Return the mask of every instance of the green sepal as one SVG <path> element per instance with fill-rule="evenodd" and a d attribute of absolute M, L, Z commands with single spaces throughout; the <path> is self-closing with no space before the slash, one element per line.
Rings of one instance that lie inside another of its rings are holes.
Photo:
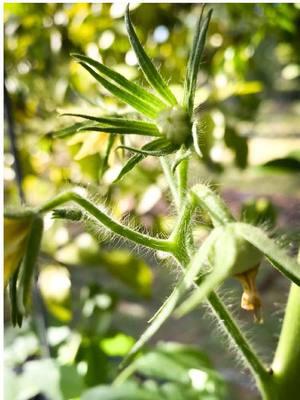
<path fill-rule="evenodd" d="M 193 110 L 196 85 L 198 72 L 205 43 L 206 36 L 208 28 L 212 13 L 212 9 L 208 11 L 208 13 L 202 25 L 203 12 L 203 8 L 198 22 L 194 39 L 192 49 L 188 63 L 185 81 L 184 86 L 184 105 L 191 116 Z"/>
<path fill-rule="evenodd" d="M 175 97 L 147 54 L 144 49 L 137 36 L 130 18 L 129 5 L 127 5 L 125 16 L 125 22 L 128 35 L 131 45 L 136 55 L 138 62 L 143 73 L 149 83 L 165 101 L 171 105 L 176 105 L 177 101 Z"/>
<path fill-rule="evenodd" d="M 150 131 L 148 132 L 143 129 L 139 128 L 133 128 L 135 127 L 130 128 L 124 127 L 119 127 L 103 126 L 105 125 L 100 126 L 96 124 L 97 125 L 91 125 L 85 126 L 79 129 L 78 132 L 90 131 L 99 132 L 109 133 L 116 134 L 122 134 L 126 135 L 131 134 L 147 136 L 152 136 L 156 137 L 158 136 L 156 132 Z"/>
<path fill-rule="evenodd" d="M 71 136 L 79 132 L 79 129 L 84 127 L 87 126 L 91 125 L 91 123 L 89 122 L 79 122 L 67 127 L 63 128 L 51 133 L 51 136 L 54 138 L 63 138 Z"/>
<path fill-rule="evenodd" d="M 166 106 L 161 100 L 138 85 L 128 80 L 118 73 L 105 66 L 102 64 L 83 55 L 74 54 L 73 56 L 80 60 L 80 64 L 104 87 L 112 94 L 119 98 L 121 100 L 130 105 L 140 112 L 151 118 L 155 118 L 160 111 L 166 107 Z M 98 73 L 89 66 L 92 66 L 97 69 Z"/>
<path fill-rule="evenodd" d="M 104 174 L 108 167 L 108 160 L 113 146 L 117 137 L 117 136 L 113 134 L 111 135 L 110 135 L 108 140 L 107 145 L 104 156 L 101 163 L 101 167 L 99 173 L 99 177 L 102 178 L 103 174 Z"/>
<path fill-rule="evenodd" d="M 123 167 L 118 176 L 115 180 L 114 183 L 118 181 L 126 174 L 136 166 L 139 162 L 143 160 L 146 156 L 145 154 L 136 154 L 127 160 L 126 164 Z M 160 139 L 153 140 L 152 142 L 148 143 L 141 148 L 143 150 L 149 151 L 159 149 L 166 143 L 166 139 L 162 138 L 158 138 Z"/>
<path fill-rule="evenodd" d="M 165 147 L 163 147 L 158 150 L 145 150 L 122 145 L 117 147 L 117 149 L 124 149 L 140 154 L 148 156 L 154 156 L 159 157 L 168 155 L 174 152 L 178 149 L 177 147 L 173 145 L 168 143 Z"/>
<path fill-rule="evenodd" d="M 72 116 L 81 118 L 97 122 L 102 125 L 114 127 L 119 127 L 131 129 L 137 129 L 144 130 L 145 134 L 149 133 L 153 133 L 153 136 L 159 136 L 159 131 L 155 124 L 149 122 L 138 120 L 126 119 L 122 117 L 97 117 L 89 115 L 84 114 L 70 113 L 65 113 L 60 116 Z"/>
<path fill-rule="evenodd" d="M 83 216 L 83 213 L 80 209 L 76 208 L 62 208 L 60 209 L 54 209 L 52 212 L 51 218 L 54 219 L 67 219 L 73 221 L 78 221 L 82 220 Z"/>
<path fill-rule="evenodd" d="M 294 282 L 296 285 L 300 286 L 300 266 L 296 259 L 289 256 L 284 249 L 281 249 L 275 241 L 267 236 L 261 229 L 248 224 L 242 223 L 235 223 L 230 225 L 232 225 L 236 233 L 241 236 L 249 242 L 266 256 L 272 265 L 277 269 L 285 276 L 290 280 Z"/>

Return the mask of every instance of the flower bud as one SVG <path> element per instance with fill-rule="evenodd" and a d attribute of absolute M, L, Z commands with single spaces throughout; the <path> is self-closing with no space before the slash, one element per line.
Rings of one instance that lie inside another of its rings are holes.
<path fill-rule="evenodd" d="M 160 132 L 171 142 L 176 145 L 181 145 L 185 143 L 187 139 L 191 134 L 191 122 L 188 114 L 183 108 L 179 106 L 174 106 L 176 107 L 167 108 L 162 111 L 158 116 L 156 121 Z"/>

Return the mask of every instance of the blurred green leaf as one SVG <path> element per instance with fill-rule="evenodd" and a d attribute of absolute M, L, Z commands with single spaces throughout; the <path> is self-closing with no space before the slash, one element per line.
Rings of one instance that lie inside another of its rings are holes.
<path fill-rule="evenodd" d="M 248 149 L 247 138 L 238 135 L 237 131 L 232 127 L 227 125 L 225 129 L 224 139 L 226 146 L 233 150 L 235 157 L 235 162 L 236 166 L 242 169 L 246 168 L 247 164 L 248 154 Z"/>
<path fill-rule="evenodd" d="M 126 355 L 134 343 L 134 339 L 130 336 L 126 335 L 122 333 L 118 333 L 112 337 L 108 337 L 103 339 L 101 342 L 101 347 L 107 355 L 112 356 L 122 356 Z"/>
<path fill-rule="evenodd" d="M 264 224 L 268 227 L 274 227 L 276 223 L 277 215 L 278 214 L 276 209 L 272 202 L 268 198 L 260 197 L 256 199 L 251 199 L 243 202 L 240 213 L 240 218 L 244 221 L 251 224 L 256 225 L 260 225 Z"/>
<path fill-rule="evenodd" d="M 131 366 L 129 372 L 126 372 L 121 379 L 118 379 L 113 387 L 105 386 L 100 386 L 83 393 L 83 400 L 103 399 L 122 400 L 140 399 L 179 400 L 220 400 L 225 398 L 226 390 L 226 386 L 220 375 L 213 369 L 209 360 L 199 349 L 193 346 L 183 345 L 176 343 L 161 342 L 154 349 L 139 357 Z M 135 374 L 143 377 L 143 384 L 138 384 L 132 379 Z"/>
<path fill-rule="evenodd" d="M 300 151 L 294 151 L 287 155 L 286 157 L 274 159 L 263 164 L 263 165 L 259 167 L 262 168 L 266 170 L 277 172 L 281 172 L 285 173 L 290 172 L 299 173 L 300 171 Z"/>
<path fill-rule="evenodd" d="M 7 398 L 7 400 L 27 400 L 41 394 L 45 395 L 50 400 L 68 400 L 80 396 L 84 388 L 83 380 L 77 371 L 75 366 L 61 366 L 56 361 L 49 359 L 28 361 L 25 365 L 21 374 L 16 376 L 15 377 L 13 386 L 17 389 L 14 394 Z"/>

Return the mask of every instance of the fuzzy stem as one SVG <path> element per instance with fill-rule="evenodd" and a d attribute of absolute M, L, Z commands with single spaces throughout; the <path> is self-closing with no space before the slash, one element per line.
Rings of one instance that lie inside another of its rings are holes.
<path fill-rule="evenodd" d="M 177 210 L 179 210 L 179 197 L 177 191 L 177 185 L 173 176 L 169 162 L 169 160 L 165 157 L 160 157 L 160 161 L 164 174 L 166 180 L 170 189 L 172 196 L 176 206 Z"/>
<path fill-rule="evenodd" d="M 233 317 L 225 305 L 216 293 L 212 292 L 207 299 L 210 306 L 221 325 L 224 331 L 230 338 L 247 363 L 247 364 L 255 377 L 257 384 L 263 395 L 269 391 L 269 383 L 271 375 L 258 357 L 238 326 Z M 178 252 L 175 256 L 179 262 L 181 267 L 185 272 L 187 265 L 191 262 L 187 253 L 183 255 Z M 195 282 L 194 286 L 197 287 Z"/>
<path fill-rule="evenodd" d="M 177 251 L 182 253 L 184 248 L 189 254 L 190 250 L 192 252 L 193 245 L 192 226 L 192 217 L 196 204 L 188 198 L 184 203 L 181 209 L 181 211 L 177 218 L 176 224 L 170 237 L 170 240 L 176 245 Z"/>
<path fill-rule="evenodd" d="M 109 230 L 118 235 L 149 248 L 162 251 L 168 252 L 172 251 L 174 245 L 172 241 L 152 237 L 135 231 L 121 224 L 95 206 L 91 202 L 74 191 L 68 191 L 57 196 L 42 206 L 38 211 L 41 212 L 47 212 L 58 206 L 71 201 L 75 202 L 95 218 Z"/>
<path fill-rule="evenodd" d="M 298 398 L 299 394 L 300 349 L 299 343 L 300 339 L 300 287 L 292 283 L 287 304 L 281 332 L 272 367 L 273 373 L 273 377 L 276 389 L 275 394 L 271 399 L 278 400 Z"/>
<path fill-rule="evenodd" d="M 177 171 L 178 192 L 179 202 L 179 208 L 183 204 L 185 197 L 187 189 L 187 184 L 188 164 L 188 159 L 183 159 L 178 166 Z M 185 152 L 184 148 L 181 148 L 179 154 L 180 155 L 181 155 Z"/>

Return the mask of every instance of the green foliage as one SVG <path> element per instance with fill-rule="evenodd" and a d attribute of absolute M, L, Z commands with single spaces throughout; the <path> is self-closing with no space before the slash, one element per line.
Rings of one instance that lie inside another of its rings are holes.
<path fill-rule="evenodd" d="M 134 50 L 138 60 L 140 66 L 146 78 L 150 84 L 170 105 L 174 105 L 177 103 L 176 99 L 171 91 L 147 55 L 142 46 L 136 34 L 131 21 L 130 17 L 129 8 L 129 4 L 126 9 L 125 18 L 125 22 L 130 42 Z"/>
<path fill-rule="evenodd" d="M 223 399 L 226 392 L 226 387 L 220 376 L 213 370 L 207 357 L 196 348 L 191 346 L 186 346 L 175 343 L 159 343 L 157 347 L 138 358 L 131 366 L 130 371 L 126 371 L 126 375 L 126 379 L 135 374 L 143 377 L 143 384 L 139 384 L 133 380 L 126 382 L 122 382 L 125 378 L 120 376 L 114 387 L 100 386 L 94 388 L 88 391 L 83 394 L 83 399 L 90 400 L 95 399 L 100 397 L 104 399 L 150 399 L 157 398 L 166 400 L 175 398 L 179 400 L 184 399 L 192 400 L 203 399 Z"/>

